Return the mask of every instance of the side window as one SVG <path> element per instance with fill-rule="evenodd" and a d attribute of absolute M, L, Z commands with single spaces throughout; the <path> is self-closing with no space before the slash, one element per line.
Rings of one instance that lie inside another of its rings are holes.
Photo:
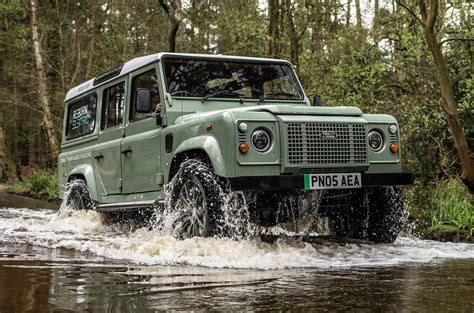
<path fill-rule="evenodd" d="M 132 83 L 131 102 L 130 114 L 129 121 L 136 121 L 144 118 L 148 116 L 147 114 L 155 112 L 159 113 L 161 111 L 161 107 L 159 93 L 157 78 L 155 70 L 150 70 L 133 78 Z M 137 89 L 142 88 L 150 89 L 152 97 L 151 102 L 151 108 L 149 112 L 142 113 L 136 112 L 136 101 Z"/>
<path fill-rule="evenodd" d="M 66 137 L 68 140 L 92 133 L 95 128 L 95 124 L 97 101 L 97 94 L 92 94 L 68 105 L 68 110 L 66 130 Z"/>
<path fill-rule="evenodd" d="M 125 85 L 122 81 L 122 83 L 115 85 L 104 90 L 103 94 L 102 111 L 102 115 L 101 128 L 102 130 L 113 127 L 121 125 L 122 123 L 125 95 Z"/>

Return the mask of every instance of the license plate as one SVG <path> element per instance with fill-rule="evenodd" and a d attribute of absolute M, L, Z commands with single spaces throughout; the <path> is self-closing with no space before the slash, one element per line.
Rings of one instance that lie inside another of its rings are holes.
<path fill-rule="evenodd" d="M 359 173 L 339 173 L 335 174 L 304 174 L 304 185 L 305 189 L 310 190 L 333 189 L 362 188 L 361 174 Z"/>

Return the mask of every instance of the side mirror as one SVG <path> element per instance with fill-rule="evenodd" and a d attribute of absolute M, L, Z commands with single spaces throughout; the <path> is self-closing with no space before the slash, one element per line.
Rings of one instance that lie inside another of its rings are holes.
<path fill-rule="evenodd" d="M 322 105 L 321 100 L 321 96 L 319 95 L 314 95 L 312 103 L 313 106 L 320 106 Z"/>
<path fill-rule="evenodd" d="M 136 91 L 136 95 L 135 100 L 136 98 L 135 105 L 135 110 L 140 113 L 149 113 L 151 110 L 151 90 L 146 88 L 137 88 Z"/>

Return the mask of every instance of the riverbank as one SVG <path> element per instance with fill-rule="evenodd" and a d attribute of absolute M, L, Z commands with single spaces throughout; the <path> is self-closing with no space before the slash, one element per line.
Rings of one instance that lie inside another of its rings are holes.
<path fill-rule="evenodd" d="M 54 210 L 59 209 L 59 205 L 56 200 L 56 202 L 46 201 L 28 196 L 14 194 L 9 192 L 9 185 L 4 184 L 0 184 L 0 208 L 17 208 L 40 209 L 52 209 Z"/>
<path fill-rule="evenodd" d="M 0 184 L 0 193 L 7 193 L 9 189 L 9 186 L 5 184 L 1 183 Z"/>
<path fill-rule="evenodd" d="M 46 207 L 49 208 L 56 207 L 60 204 L 61 200 L 57 198 L 52 198 L 49 196 L 42 194 L 35 193 L 25 188 L 19 188 L 17 185 L 13 184 L 4 183 L 0 183 L 0 195 L 3 194 L 3 196 L 8 195 L 38 201 L 41 203 L 47 203 L 52 204 Z M 0 207 L 2 202 L 0 201 Z M 24 202 L 26 201 L 21 201 Z"/>

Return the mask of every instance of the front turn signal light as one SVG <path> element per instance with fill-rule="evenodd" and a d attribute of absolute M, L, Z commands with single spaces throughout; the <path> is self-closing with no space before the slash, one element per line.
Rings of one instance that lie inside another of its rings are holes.
<path fill-rule="evenodd" d="M 390 151 L 393 153 L 397 153 L 399 149 L 398 145 L 394 143 L 390 145 Z"/>
<path fill-rule="evenodd" d="M 243 143 L 239 145 L 239 150 L 242 154 L 246 154 L 249 150 L 249 145 L 245 143 Z"/>

